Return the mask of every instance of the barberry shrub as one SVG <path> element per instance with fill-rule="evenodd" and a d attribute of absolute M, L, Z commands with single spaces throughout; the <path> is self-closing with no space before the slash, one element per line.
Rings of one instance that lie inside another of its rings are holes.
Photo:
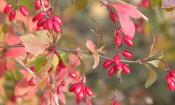
<path fill-rule="evenodd" d="M 130 2 L 123 0 L 93 0 L 102 8 L 106 9 L 107 13 L 104 13 L 109 17 L 105 19 L 111 24 L 109 28 L 112 30 L 108 37 L 114 38 L 111 42 L 116 49 L 112 49 L 105 47 L 104 36 L 103 31 L 105 31 L 98 21 L 93 17 L 89 16 L 89 20 L 95 24 L 95 29 L 90 29 L 92 33 L 96 35 L 96 38 L 92 39 L 88 39 L 81 45 L 73 45 L 68 41 L 65 40 L 63 48 L 60 42 L 64 39 L 71 29 L 67 30 L 67 21 L 62 14 L 70 15 L 69 11 L 73 9 L 74 12 L 84 10 L 88 3 L 88 0 L 67 0 L 70 4 L 69 9 L 64 9 L 64 7 L 56 5 L 62 0 L 33 0 L 29 1 L 17 0 L 1 0 L 2 5 L 0 9 L 3 14 L 1 17 L 5 21 L 1 21 L 0 25 L 2 37 L 0 37 L 0 76 L 3 82 L 5 91 L 2 95 L 3 98 L 0 100 L 0 104 L 9 105 L 23 105 L 24 103 L 28 103 L 28 100 L 33 100 L 29 105 L 64 105 L 68 103 L 69 97 L 74 97 L 76 104 L 80 105 L 84 103 L 87 105 L 94 105 L 98 95 L 95 94 L 98 89 L 94 89 L 93 85 L 88 82 L 90 73 L 95 73 L 99 66 L 102 66 L 103 72 L 107 72 L 107 77 L 115 77 L 121 81 L 121 85 L 126 82 L 125 78 L 136 71 L 131 68 L 130 64 L 143 65 L 148 71 L 148 78 L 145 84 L 146 88 L 150 87 L 157 79 L 157 70 L 168 71 L 165 81 L 169 90 L 174 93 L 175 87 L 175 70 L 169 66 L 167 62 L 163 59 L 165 53 L 157 48 L 157 36 L 152 34 L 152 44 L 150 44 L 149 51 L 148 53 L 143 53 L 141 58 L 138 58 L 137 53 L 134 51 L 139 43 L 137 43 L 135 34 L 139 33 L 147 36 L 147 33 L 144 25 L 150 23 L 149 18 L 140 11 L 140 8 L 150 11 L 151 7 L 155 8 L 155 12 L 158 13 L 158 9 L 160 0 L 141 0 L 137 3 Z M 112 105 L 122 105 L 121 92 L 117 90 L 111 98 L 108 103 Z M 175 2 L 170 0 L 162 0 L 162 7 L 166 10 L 171 11 L 175 6 Z M 113 51 L 111 55 L 107 54 L 108 50 Z M 80 23 L 78 27 L 87 27 Z M 80 40 L 81 42 L 82 37 L 78 37 L 75 41 Z M 65 48 L 65 45 L 72 47 L 70 48 Z M 95 62 L 92 66 L 91 60 Z M 93 56 L 93 60 L 88 58 Z M 89 67 L 89 71 L 85 70 Z M 107 103 L 105 102 L 99 105 Z M 74 103 L 70 105 L 76 105 Z"/>

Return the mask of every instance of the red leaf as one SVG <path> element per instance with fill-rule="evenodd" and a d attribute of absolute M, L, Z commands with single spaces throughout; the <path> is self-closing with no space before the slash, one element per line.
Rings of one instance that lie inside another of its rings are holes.
<path fill-rule="evenodd" d="M 1 61 L 0 62 L 0 76 L 1 78 L 3 74 L 5 69 L 5 62 Z"/>
<path fill-rule="evenodd" d="M 23 48 L 17 47 L 13 47 L 15 48 L 10 48 L 6 53 L 5 55 L 8 57 L 13 58 L 21 56 L 25 54 L 25 49 Z"/>
<path fill-rule="evenodd" d="M 139 11 L 138 11 L 136 7 L 131 5 L 124 2 L 120 3 L 122 4 L 115 3 L 117 4 L 110 4 L 111 6 L 115 8 L 115 9 L 118 13 L 119 18 L 122 29 L 125 34 L 131 37 L 134 37 L 135 31 L 135 27 L 133 21 L 129 18 L 133 18 L 138 19 L 142 17 L 146 19 L 147 21 L 147 18 Z"/>

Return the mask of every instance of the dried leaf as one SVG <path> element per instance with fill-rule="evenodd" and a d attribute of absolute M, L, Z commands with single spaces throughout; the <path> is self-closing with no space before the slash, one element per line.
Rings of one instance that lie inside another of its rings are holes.
<path fill-rule="evenodd" d="M 37 35 L 31 34 L 29 34 L 21 36 L 20 38 L 24 45 L 26 50 L 27 51 L 35 55 L 37 55 L 42 54 L 45 50 L 46 49 L 49 47 L 50 43 L 52 43 L 52 39 L 48 38 L 50 37 L 48 36 L 46 31 L 40 31 L 35 34 Z"/>
<path fill-rule="evenodd" d="M 147 88 L 151 86 L 157 79 L 157 75 L 155 71 L 151 69 L 150 69 L 148 73 L 148 78 L 145 84 L 145 88 Z"/>

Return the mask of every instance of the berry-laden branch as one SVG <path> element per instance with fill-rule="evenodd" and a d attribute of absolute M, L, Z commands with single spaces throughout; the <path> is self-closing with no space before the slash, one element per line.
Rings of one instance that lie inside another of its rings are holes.
<path fill-rule="evenodd" d="M 53 8 L 49 0 L 35 0 L 33 5 L 36 11 L 36 15 L 32 17 L 32 21 L 36 26 L 36 32 L 28 33 L 19 37 L 20 36 L 14 36 L 8 37 L 0 45 L 2 56 L 0 59 L 0 63 L 3 68 L 2 70 L 7 69 L 8 59 L 13 59 L 19 64 L 21 68 L 25 70 L 19 72 L 24 76 L 14 80 L 14 85 L 12 88 L 14 92 L 13 97 L 22 99 L 25 98 L 32 98 L 37 94 L 40 98 L 41 102 L 39 103 L 42 105 L 62 105 L 66 104 L 65 93 L 69 92 L 74 94 L 78 105 L 85 101 L 86 105 L 92 105 L 92 98 L 94 97 L 94 93 L 92 89 L 87 85 L 86 74 L 82 73 L 75 69 L 82 63 L 79 54 L 84 54 L 89 55 L 94 57 L 94 65 L 92 68 L 94 69 L 99 66 L 100 58 L 104 59 L 103 68 L 107 70 L 108 76 L 112 77 L 116 73 L 119 78 L 121 78 L 123 74 L 127 75 L 131 73 L 131 69 L 130 69 L 128 64 L 140 64 L 144 65 L 149 69 L 149 73 L 151 76 L 146 83 L 146 87 L 151 86 L 157 77 L 154 68 L 159 69 L 157 62 L 162 63 L 166 66 L 162 69 L 170 69 L 167 63 L 154 51 L 155 43 L 155 38 L 151 47 L 150 54 L 144 58 L 135 60 L 133 60 L 134 54 L 127 49 L 134 46 L 135 24 L 131 18 L 138 20 L 138 19 L 142 19 L 149 20 L 136 8 L 137 7 L 120 0 L 116 0 L 116 2 L 111 3 L 110 0 L 98 0 L 96 1 L 107 8 L 109 15 L 109 19 L 113 22 L 115 30 L 114 31 L 114 41 L 116 49 L 116 54 L 111 58 L 107 56 L 103 53 L 103 47 L 102 42 L 103 36 L 101 30 L 96 21 L 92 18 L 96 25 L 96 30 L 91 30 L 97 37 L 97 44 L 94 44 L 92 40 L 87 40 L 86 46 L 88 50 L 75 49 L 63 48 L 57 48 L 56 45 L 62 35 L 62 27 L 63 23 L 60 16 L 55 16 Z M 8 15 L 9 21 L 15 21 L 17 11 L 26 17 L 29 15 L 27 8 L 21 4 L 18 0 L 16 0 L 15 5 L 7 4 L 4 8 L 3 13 Z M 169 73 L 167 74 L 166 79 L 167 84 L 170 91 L 175 91 L 175 70 L 171 69 Z M 120 105 L 117 94 L 116 92 L 112 100 L 112 105 Z M 70 53 L 68 62 L 64 62 L 64 58 L 60 52 Z M 14 43 L 9 43 L 13 39 Z M 19 104 L 23 103 L 17 103 L 18 101 L 13 103 Z M 17 75 L 17 73 L 12 75 Z"/>

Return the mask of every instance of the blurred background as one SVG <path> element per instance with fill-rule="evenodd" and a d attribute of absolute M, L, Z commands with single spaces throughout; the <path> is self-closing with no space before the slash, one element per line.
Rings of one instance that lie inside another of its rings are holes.
<path fill-rule="evenodd" d="M 148 76 L 147 68 L 145 66 L 136 64 L 131 64 L 130 66 L 132 70 L 131 74 L 126 76 L 125 74 L 123 77 L 123 83 L 121 84 L 120 80 L 116 76 L 108 77 L 105 69 L 101 65 L 103 65 L 103 59 L 100 60 L 100 64 L 97 70 L 92 70 L 93 58 L 89 56 L 85 56 L 85 62 L 86 66 L 82 68 L 86 71 L 88 84 L 94 90 L 96 95 L 93 99 L 94 105 L 110 105 L 114 94 L 117 88 L 118 97 L 122 105 L 175 105 L 175 94 L 170 92 L 167 87 L 165 81 L 165 77 L 167 72 L 159 70 L 160 71 L 156 71 L 158 75 L 157 81 L 149 88 L 145 88 L 144 86 Z M 58 43 L 58 47 L 74 49 L 78 47 L 86 50 L 85 43 L 88 38 L 97 43 L 96 35 L 90 30 L 97 28 L 96 24 L 92 19 L 96 21 L 100 27 L 103 34 L 103 43 L 106 49 L 106 55 L 111 58 L 115 55 L 116 51 L 114 40 L 114 31 L 115 27 L 109 17 L 109 14 L 105 6 L 101 6 L 97 0 L 51 0 L 51 4 L 54 6 L 55 14 L 60 15 L 63 22 L 63 35 Z M 144 58 L 149 53 L 149 49 L 152 43 L 154 34 L 156 37 L 156 47 L 161 50 L 162 48 L 164 51 L 164 59 L 169 63 L 171 68 L 175 67 L 175 10 L 167 11 L 158 6 L 152 8 L 151 5 L 148 7 L 144 7 L 139 3 L 143 0 L 124 0 L 127 2 L 138 6 L 139 10 L 148 17 L 149 21 L 139 20 L 135 21 L 136 29 L 136 34 L 134 40 L 134 47 L 126 48 L 134 53 L 134 59 Z M 30 15 L 36 14 L 33 8 L 32 4 L 34 0 L 27 1 L 25 0 L 19 0 L 22 4 L 26 6 L 33 14 Z M 1 5 L 0 22 L 0 26 L 1 30 L 8 20 L 4 21 L 6 16 L 2 14 L 2 9 L 5 5 Z M 67 105 L 75 105 L 75 101 L 72 97 L 68 96 L 67 99 Z M 1 38 L 4 32 L 0 31 L 0 36 Z M 4 88 L 4 85 L 0 83 L 0 88 Z M 13 0 L 6 0 L 9 2 L 13 2 Z M 1 105 L 2 100 L 0 97 L 0 105 Z M 76 69 L 81 71 L 81 67 Z M 126 49 L 125 45 L 122 49 Z M 110 0 L 113 2 L 114 0 Z M 0 80 L 1 82 L 4 80 Z M 0 96 L 1 97 L 1 91 Z"/>

